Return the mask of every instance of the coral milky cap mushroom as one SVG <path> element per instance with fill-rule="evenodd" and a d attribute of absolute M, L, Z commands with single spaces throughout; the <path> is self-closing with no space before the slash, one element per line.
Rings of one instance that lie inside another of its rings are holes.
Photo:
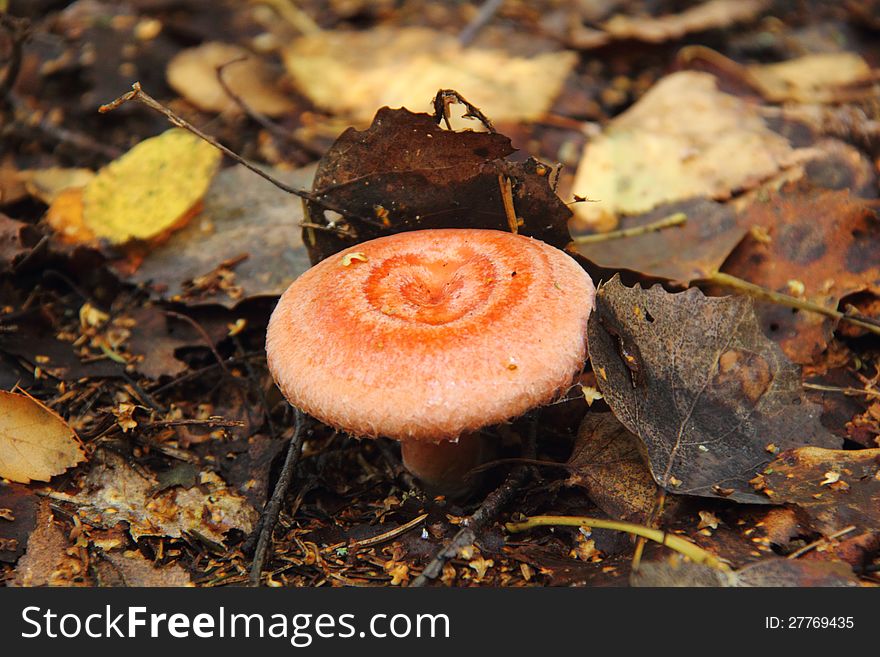
<path fill-rule="evenodd" d="M 269 323 L 266 346 L 269 366 L 276 382 L 290 403 L 328 425 L 362 438 L 384 436 L 400 441 L 405 465 L 432 492 L 452 492 L 461 487 L 464 475 L 483 458 L 477 430 L 518 417 L 530 409 L 547 404 L 568 388 L 585 363 L 587 323 L 596 291 L 588 275 L 568 254 L 535 239 L 500 231 L 469 229 L 437 229 L 402 233 L 361 243 L 321 262 L 299 277 L 281 297 Z"/>

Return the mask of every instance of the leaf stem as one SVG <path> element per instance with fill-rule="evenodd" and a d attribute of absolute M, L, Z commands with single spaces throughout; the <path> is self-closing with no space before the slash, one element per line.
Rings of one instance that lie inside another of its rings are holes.
<path fill-rule="evenodd" d="M 510 532 L 519 532 L 542 526 L 565 526 L 608 529 L 626 532 L 654 541 L 671 549 L 687 557 L 696 563 L 706 565 L 716 569 L 726 571 L 730 570 L 729 566 L 714 555 L 681 536 L 670 534 L 662 530 L 624 521 L 611 520 L 588 517 L 564 516 L 530 516 L 521 521 L 506 523 L 505 528 Z"/>
<path fill-rule="evenodd" d="M 658 221 L 639 226 L 602 233 L 593 234 L 574 237 L 573 240 L 576 244 L 587 244 L 598 243 L 616 239 L 627 238 L 633 237 L 661 230 L 683 224 L 687 221 L 687 215 L 681 211 L 668 216 Z"/>

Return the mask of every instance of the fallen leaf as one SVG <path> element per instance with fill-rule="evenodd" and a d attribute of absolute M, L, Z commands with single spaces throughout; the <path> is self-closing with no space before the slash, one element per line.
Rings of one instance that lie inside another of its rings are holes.
<path fill-rule="evenodd" d="M 880 223 L 874 210 L 843 191 L 832 191 L 794 184 L 755 201 L 746 208 L 741 217 L 743 225 L 759 228 L 769 239 L 755 239 L 753 234 L 746 237 L 724 265 L 724 272 L 772 290 L 792 295 L 791 280 L 803 284 L 803 292 L 795 295 L 832 310 L 836 310 L 842 298 L 858 292 L 880 295 Z M 798 363 L 812 363 L 826 347 L 838 321 L 816 313 L 794 312 L 788 307 L 763 302 L 756 305 L 761 324 L 767 334 L 779 342 L 788 356 Z"/>
<path fill-rule="evenodd" d="M 632 107 L 612 121 L 601 135 L 588 143 L 575 176 L 573 189 L 592 201 L 574 206 L 576 220 L 589 228 L 607 230 L 615 226 L 619 215 L 644 213 L 661 204 L 697 197 L 725 200 L 733 193 L 756 185 L 797 161 L 799 156 L 786 139 L 768 128 L 756 107 L 739 98 L 718 90 L 716 78 L 706 73 L 683 71 L 664 77 Z"/>
<path fill-rule="evenodd" d="M 94 177 L 94 172 L 89 169 L 79 168 L 71 168 L 52 167 L 44 169 L 24 170 L 18 173 L 18 178 L 24 183 L 27 190 L 30 195 L 39 199 L 48 205 L 52 204 L 61 193 L 69 189 L 84 188 Z"/>
<path fill-rule="evenodd" d="M 845 587 L 860 586 L 849 565 L 842 563 L 829 563 L 779 558 L 771 558 L 747 565 L 736 571 L 722 571 L 690 562 L 643 562 L 638 570 L 631 574 L 631 584 L 637 587 Z"/>
<path fill-rule="evenodd" d="M 148 240 L 158 237 L 179 226 L 203 197 L 218 167 L 221 157 L 218 150 L 187 131 L 175 128 L 143 141 L 121 157 L 100 170 L 83 191 L 83 226 L 97 237 L 115 244 L 125 243 L 133 239 Z"/>
<path fill-rule="evenodd" d="M 103 586 L 148 587 L 193 587 L 189 574 L 179 565 L 175 563 L 163 566 L 156 566 L 148 560 L 138 551 L 114 551 L 104 554 L 95 566 L 99 580 L 98 585 Z"/>
<path fill-rule="evenodd" d="M 523 221 L 518 231 L 564 249 L 570 240 L 567 224 L 570 212 L 550 186 L 550 167 L 531 159 L 524 162 L 512 162 L 504 159 L 514 151 L 508 138 L 496 133 L 456 132 L 440 128 L 433 116 L 383 108 L 378 111 L 372 125 L 365 131 L 350 129 L 343 133 L 320 161 L 312 192 L 346 212 L 344 217 L 332 214 L 312 202 L 306 202 L 306 221 L 302 236 L 314 263 L 358 242 L 388 234 L 417 229 L 464 227 L 510 230 L 501 195 L 501 177 L 512 180 L 512 199 L 516 216 Z"/>
<path fill-rule="evenodd" d="M 176 232 L 163 244 L 150 251 L 130 280 L 149 286 L 162 297 L 191 303 L 219 303 L 231 308 L 243 298 L 280 295 L 295 278 L 309 268 L 310 262 L 300 236 L 303 207 L 299 198 L 278 189 L 240 165 L 222 170 L 214 179 L 204 197 L 203 210 L 187 226 Z M 308 188 L 314 176 L 314 167 L 292 172 L 271 171 L 279 180 L 295 187 Z M 211 285 L 210 276 L 224 262 L 234 263 L 225 268 L 226 279 L 218 278 L 215 285 Z M 201 278 L 203 285 L 195 285 Z"/>
<path fill-rule="evenodd" d="M 834 102 L 841 87 L 872 80 L 872 71 L 870 67 L 860 55 L 850 52 L 837 52 L 835 53 L 816 53 L 778 63 L 748 66 L 747 70 L 751 80 L 755 82 L 765 98 L 772 102 L 822 103 Z"/>
<path fill-rule="evenodd" d="M 85 457 L 82 447 L 74 432 L 58 414 L 30 396 L 0 390 L 0 476 L 19 483 L 29 483 L 33 480 L 46 481 L 83 461 Z"/>
<path fill-rule="evenodd" d="M 747 233 L 747 229 L 738 223 L 735 213 L 725 205 L 704 199 L 691 199 L 686 201 L 663 205 L 646 214 L 621 219 L 620 228 L 624 230 L 658 222 L 667 217 L 680 213 L 687 217 L 683 224 L 624 238 L 590 243 L 579 242 L 578 223 L 573 221 L 575 247 L 578 252 L 598 267 L 610 270 L 628 270 L 656 278 L 663 278 L 685 285 L 694 280 L 708 278 L 719 270 L 731 252 Z"/>
<path fill-rule="evenodd" d="M 68 538 L 60 525 L 54 519 L 48 499 L 44 499 L 38 508 L 34 531 L 28 536 L 26 553 L 19 559 L 11 585 L 19 587 L 54 586 L 81 586 L 85 584 L 83 564 L 74 556 L 68 553 L 70 546 Z"/>
<path fill-rule="evenodd" d="M 292 111 L 296 107 L 291 100 L 279 90 L 277 78 L 264 60 L 240 46 L 218 42 L 207 42 L 193 48 L 182 50 L 169 61 L 166 72 L 169 85 L 188 101 L 200 109 L 213 112 L 240 111 L 239 107 L 223 88 L 218 79 L 217 67 L 229 64 L 223 68 L 223 79 L 231 91 L 255 111 L 266 116 L 277 117 Z"/>
<path fill-rule="evenodd" d="M 128 522 L 130 535 L 136 541 L 143 536 L 164 536 L 179 538 L 185 533 L 194 531 L 218 543 L 223 543 L 227 530 L 236 529 L 246 533 L 252 530 L 258 517 L 257 513 L 244 498 L 231 491 L 215 473 L 205 469 L 200 473 L 199 486 L 188 489 L 175 487 L 152 494 L 160 488 L 159 482 L 153 475 L 139 472 L 128 465 L 123 458 L 105 450 L 96 453 L 93 466 L 83 484 L 83 489 L 69 500 L 78 505 L 80 515 L 87 523 L 99 526 L 113 526 L 121 522 Z"/>
<path fill-rule="evenodd" d="M 850 525 L 863 529 L 880 530 L 880 448 L 856 450 L 835 450 L 812 447 L 804 447 L 783 453 L 763 470 L 756 484 L 763 494 L 774 503 L 794 503 L 808 514 L 818 530 L 829 535 Z"/>
<path fill-rule="evenodd" d="M 679 13 L 655 17 L 616 15 L 600 26 L 608 35 L 616 39 L 633 39 L 650 43 L 660 43 L 681 38 L 690 33 L 722 28 L 738 23 L 754 20 L 768 4 L 766 0 L 710 0 L 698 4 Z"/>
<path fill-rule="evenodd" d="M 353 123 L 364 125 L 370 121 L 375 108 L 385 106 L 427 110 L 438 89 L 455 89 L 495 121 L 527 121 L 536 119 L 547 111 L 577 61 L 577 54 L 567 51 L 548 52 L 525 58 L 505 51 L 462 46 L 456 36 L 421 27 L 394 28 L 381 26 L 357 32 L 327 31 L 297 39 L 283 50 L 285 66 L 300 90 L 322 109 L 348 117 Z"/>
<path fill-rule="evenodd" d="M 805 400 L 799 368 L 786 359 L 780 348 L 760 331 L 750 299 L 743 297 L 707 298 L 696 287 L 674 295 L 656 285 L 647 290 L 624 287 L 617 276 L 598 289 L 596 306 L 588 326 L 591 361 L 595 370 L 603 372 L 596 380 L 607 402 L 618 419 L 645 443 L 654 480 L 669 492 L 729 499 L 741 502 L 768 502 L 767 497 L 754 492 L 748 481 L 773 459 L 764 447 L 771 441 L 783 449 L 808 445 L 838 447 L 842 442 L 820 426 L 820 407 Z"/>
<path fill-rule="evenodd" d="M 0 272 L 12 270 L 24 256 L 31 252 L 31 248 L 37 241 L 34 237 L 35 230 L 31 225 L 12 219 L 4 214 L 0 213 Z"/>
<path fill-rule="evenodd" d="M 569 486 L 578 486 L 584 488 L 593 502 L 611 517 L 640 522 L 649 516 L 653 509 L 656 498 L 657 488 L 639 449 L 638 439 L 631 433 L 610 413 L 588 413 L 581 424 L 572 454 L 566 466 L 570 474 L 565 483 Z"/>
<path fill-rule="evenodd" d="M 56 194 L 53 201 L 48 209 L 44 218 L 46 222 L 54 231 L 57 238 L 64 244 L 88 244 L 96 241 L 96 235 L 84 224 L 83 205 L 83 188 L 75 187 L 64 189 Z"/>

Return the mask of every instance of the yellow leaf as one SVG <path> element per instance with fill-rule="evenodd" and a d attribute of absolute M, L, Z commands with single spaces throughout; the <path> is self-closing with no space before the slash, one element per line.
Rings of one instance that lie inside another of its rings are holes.
<path fill-rule="evenodd" d="M 74 432 L 60 416 L 36 400 L 28 396 L 0 390 L 0 476 L 21 483 L 28 483 L 33 480 L 46 481 L 83 461 L 85 457 L 83 450 Z"/>
<path fill-rule="evenodd" d="M 849 52 L 813 54 L 773 64 L 749 66 L 748 71 L 757 83 L 766 99 L 776 102 L 827 103 L 835 100 L 835 88 L 870 81 L 872 76 L 871 68 L 860 55 Z"/>
<path fill-rule="evenodd" d="M 221 155 L 216 149 L 199 138 L 181 129 L 171 129 L 156 137 L 143 141 L 123 156 L 101 169 L 83 191 L 83 221 L 85 226 L 97 236 L 117 245 L 133 239 L 148 240 L 157 237 L 178 226 L 187 217 L 202 198 L 219 165 Z"/>
<path fill-rule="evenodd" d="M 55 232 L 57 237 L 63 242 L 69 244 L 89 243 L 95 241 L 95 235 L 83 224 L 83 190 L 79 188 L 69 188 L 57 193 L 46 214 L 45 219 Z"/>
<path fill-rule="evenodd" d="M 17 177 L 23 182 L 31 195 L 51 205 L 61 193 L 72 188 L 83 188 L 94 178 L 94 174 L 91 170 L 82 168 L 69 168 L 52 167 L 44 169 L 20 171 Z"/>

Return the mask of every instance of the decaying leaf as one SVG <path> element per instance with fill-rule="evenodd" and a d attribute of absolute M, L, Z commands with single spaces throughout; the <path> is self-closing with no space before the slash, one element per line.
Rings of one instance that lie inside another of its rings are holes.
<path fill-rule="evenodd" d="M 74 432 L 59 415 L 33 398 L 25 395 L 0 390 L 0 476 L 21 483 L 29 483 L 33 480 L 46 481 L 83 461 L 85 457 L 82 447 Z"/>
<path fill-rule="evenodd" d="M 750 79 L 756 83 L 766 99 L 773 102 L 825 103 L 834 101 L 841 87 L 871 80 L 872 71 L 870 67 L 860 55 L 850 52 L 812 54 L 779 63 L 751 66 L 747 68 Z"/>
<path fill-rule="evenodd" d="M 767 466 L 755 482 L 756 487 L 769 499 L 775 503 L 793 503 L 805 510 L 820 531 L 828 535 L 851 525 L 864 529 L 880 530 L 880 449 L 846 450 L 833 450 L 814 447 L 803 447 L 785 452 Z"/>
<path fill-rule="evenodd" d="M 734 192 L 754 186 L 796 161 L 799 156 L 784 137 L 770 130 L 754 106 L 739 98 L 719 91 L 714 76 L 704 73 L 685 71 L 664 77 L 631 108 L 613 120 L 602 134 L 587 145 L 574 180 L 574 191 L 594 201 L 574 206 L 576 219 L 592 229 L 606 230 L 615 227 L 619 215 L 644 213 L 661 204 L 696 197 L 724 200 Z"/>
<path fill-rule="evenodd" d="M 158 480 L 151 475 L 139 472 L 129 466 L 122 457 L 106 451 L 97 452 L 93 467 L 87 476 L 82 491 L 69 499 L 79 506 L 79 513 L 85 521 L 97 526 L 113 526 L 120 522 L 128 522 L 130 535 L 136 540 L 143 536 L 157 536 L 180 537 L 185 533 L 194 531 L 218 543 L 222 543 L 226 532 L 234 528 L 248 533 L 252 530 L 258 514 L 243 497 L 231 491 L 217 475 L 210 471 L 201 471 L 199 485 L 189 489 L 175 487 L 153 494 L 160 488 Z"/>
<path fill-rule="evenodd" d="M 531 121 L 548 110 L 578 58 L 574 52 L 561 51 L 541 53 L 533 57 L 523 57 L 503 51 L 463 47 L 455 36 L 421 27 L 395 28 L 381 26 L 368 30 L 355 32 L 327 31 L 297 39 L 284 50 L 285 66 L 302 92 L 323 109 L 346 116 L 355 124 L 367 125 L 377 107 L 406 107 L 416 110 L 427 110 L 437 89 L 456 89 L 495 121 Z"/>
<path fill-rule="evenodd" d="M 83 585 L 83 567 L 80 560 L 68 553 L 70 544 L 61 524 L 54 519 L 48 499 L 44 499 L 38 508 L 34 531 L 28 536 L 26 552 L 17 563 L 15 575 L 10 585 L 20 587 L 53 586 L 72 586 Z"/>
<path fill-rule="evenodd" d="M 651 43 L 659 43 L 680 38 L 689 33 L 726 27 L 733 24 L 753 20 L 768 4 L 766 0 L 711 0 L 697 4 L 677 14 L 654 17 L 629 16 L 624 14 L 616 15 L 602 25 L 603 30 L 610 36 L 616 39 L 635 39 Z"/>
<path fill-rule="evenodd" d="M 593 502 L 611 517 L 640 522 L 650 514 L 655 503 L 657 488 L 639 449 L 638 439 L 632 434 L 610 413 L 588 413 L 580 426 L 576 443 L 567 465 L 570 474 L 565 484 L 585 488 Z"/>
<path fill-rule="evenodd" d="M 578 243 L 578 234 L 574 235 L 577 251 L 595 265 L 610 270 L 628 270 L 641 273 L 654 278 L 664 278 L 684 285 L 693 280 L 708 278 L 718 270 L 748 230 L 739 224 L 733 211 L 725 205 L 704 199 L 691 199 L 683 202 L 663 205 L 643 215 L 623 218 L 620 224 L 622 230 L 654 223 L 679 213 L 686 215 L 686 220 L 683 224 L 626 238 L 590 243 Z"/>
<path fill-rule="evenodd" d="M 752 232 L 733 253 L 723 268 L 725 272 L 778 292 L 802 298 L 833 310 L 837 308 L 842 298 L 858 292 L 880 295 L 880 222 L 872 208 L 854 198 L 846 191 L 829 191 L 801 185 L 789 185 L 779 193 L 769 193 L 753 201 L 740 216 L 742 225 L 760 230 L 760 240 Z M 798 363 L 811 363 L 825 348 L 836 325 L 836 320 L 814 313 L 796 312 L 777 304 L 759 303 L 757 309 L 764 330 L 780 343 L 788 356 Z"/>
<path fill-rule="evenodd" d="M 171 129 L 156 137 L 145 140 L 121 157 L 100 170 L 82 190 L 81 205 L 75 201 L 76 188 L 69 188 L 57 196 L 47 215 L 48 222 L 69 241 L 86 242 L 101 238 L 117 245 L 134 239 L 149 240 L 161 236 L 184 223 L 202 198 L 219 164 L 220 152 L 194 135 L 181 129 Z"/>
<path fill-rule="evenodd" d="M 347 212 L 342 219 L 311 202 L 306 203 L 307 212 L 303 238 L 313 263 L 358 242 L 388 234 L 414 229 L 465 227 L 510 230 L 500 187 L 510 179 L 514 211 L 522 222 L 517 231 L 560 247 L 566 246 L 571 238 L 566 224 L 571 213 L 550 187 L 550 167 L 531 159 L 524 162 L 513 162 L 503 159 L 514 151 L 508 138 L 496 133 L 456 132 L 440 128 L 433 116 L 383 108 L 378 111 L 372 125 L 365 131 L 350 129 L 343 133 L 319 163 L 312 192 Z"/>
<path fill-rule="evenodd" d="M 19 484 L 6 484 L 0 483 L 0 562 L 15 563 L 25 550 L 29 536 L 35 527 L 38 499 L 35 493 L 27 487 Z"/>
<path fill-rule="evenodd" d="M 277 80 L 266 63 L 256 55 L 237 45 L 218 42 L 208 42 L 195 47 L 181 51 L 171 59 L 166 70 L 166 75 L 170 86 L 195 106 L 207 111 L 220 112 L 239 109 L 234 100 L 226 93 L 218 79 L 217 68 L 223 66 L 223 79 L 231 91 L 256 111 L 267 116 L 276 117 L 291 111 L 294 107 L 293 102 L 279 90 Z"/>
<path fill-rule="evenodd" d="M 10 218 L 0 212 L 0 273 L 11 269 L 27 254 L 31 251 L 32 242 L 36 244 L 36 240 L 30 240 L 29 235 L 34 229 L 28 224 Z"/>
<path fill-rule="evenodd" d="M 298 198 L 276 188 L 240 165 L 220 171 L 204 196 L 203 209 L 187 226 L 176 232 L 165 243 L 151 251 L 131 277 L 132 281 L 148 285 L 162 297 L 189 303 L 220 303 L 230 308 L 244 298 L 278 295 L 300 274 L 311 265 L 300 237 L 303 208 Z M 314 167 L 292 172 L 271 171 L 272 175 L 292 186 L 307 188 L 314 177 Z"/>
<path fill-rule="evenodd" d="M 647 290 L 624 287 L 617 276 L 598 290 L 596 307 L 589 321 L 590 354 L 598 385 L 616 417 L 645 443 L 654 480 L 670 492 L 729 499 L 744 502 L 768 502 L 767 497 L 756 493 L 748 482 L 773 458 L 766 448 L 771 442 L 781 449 L 810 445 L 837 447 L 842 442 L 826 431 L 819 422 L 821 408 L 804 399 L 799 370 L 759 328 L 751 299 L 740 297 L 707 298 L 696 287 L 674 295 L 657 285 Z"/>
<path fill-rule="evenodd" d="M 188 587 L 193 585 L 188 573 L 178 564 L 171 564 L 164 566 L 156 566 L 148 560 L 138 551 L 113 551 L 103 555 L 102 559 L 95 566 L 100 586 L 153 587 Z"/>
<path fill-rule="evenodd" d="M 672 562 L 666 561 L 642 563 L 639 569 L 630 576 L 632 585 L 638 587 L 857 587 L 860 583 L 846 563 L 822 562 L 770 558 L 744 567 L 736 571 L 721 571 L 704 565 L 687 562 Z"/>

